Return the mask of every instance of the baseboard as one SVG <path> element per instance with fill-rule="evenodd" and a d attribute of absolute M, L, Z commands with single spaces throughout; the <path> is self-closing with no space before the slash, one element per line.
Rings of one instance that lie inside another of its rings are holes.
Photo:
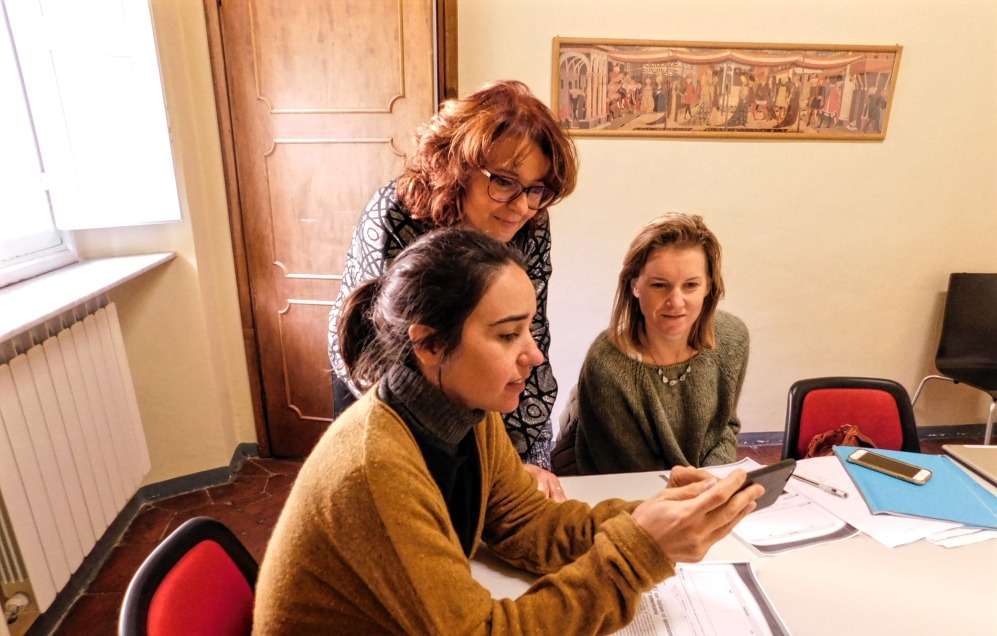
<path fill-rule="evenodd" d="M 228 467 L 221 467 L 142 486 L 134 497 L 142 497 L 142 503 L 147 503 L 160 499 L 167 498 L 213 486 L 227 483 L 243 461 L 249 457 L 259 457 L 259 446 L 254 443 L 244 443 L 237 446 Z"/>
<path fill-rule="evenodd" d="M 935 438 L 950 438 L 954 439 L 965 438 L 969 438 L 982 439 L 985 432 L 985 423 L 980 423 L 976 424 L 945 425 L 918 427 L 918 435 L 919 439 L 924 440 Z"/>
<path fill-rule="evenodd" d="M 923 440 L 929 440 L 935 438 L 943 438 L 956 440 L 960 438 L 981 439 L 986 429 L 984 423 L 974 424 L 963 424 L 928 426 L 918 426 L 918 439 Z M 746 447 L 751 447 L 769 445 L 783 445 L 784 431 L 740 433 L 738 437 L 739 446 Z"/>
<path fill-rule="evenodd" d="M 259 446 L 254 443 L 242 443 L 236 447 L 229 465 L 151 484 L 141 487 L 120 512 L 77 569 L 46 611 L 38 616 L 26 632 L 26 636 L 47 636 L 53 634 L 74 604 L 90 585 L 132 522 L 147 503 L 209 487 L 228 483 L 245 459 L 259 456 Z"/>

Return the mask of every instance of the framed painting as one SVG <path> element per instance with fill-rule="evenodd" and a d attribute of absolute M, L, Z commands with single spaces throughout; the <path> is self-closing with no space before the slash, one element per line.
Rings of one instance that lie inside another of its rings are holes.
<path fill-rule="evenodd" d="M 569 38 L 553 38 L 552 110 L 569 133 L 576 136 L 645 137 L 695 137 L 846 140 L 885 140 L 902 48 L 898 46 L 720 43 Z"/>

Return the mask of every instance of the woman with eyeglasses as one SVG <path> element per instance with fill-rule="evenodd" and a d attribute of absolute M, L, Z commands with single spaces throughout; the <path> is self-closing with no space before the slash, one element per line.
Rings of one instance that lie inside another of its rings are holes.
<path fill-rule="evenodd" d="M 401 175 L 381 188 L 371 198 L 355 230 L 338 297 L 330 312 L 329 353 L 334 375 L 333 382 L 336 417 L 361 394 L 361 388 L 349 381 L 336 336 L 342 305 L 353 289 L 367 280 L 380 276 L 404 248 L 435 227 L 469 226 L 520 250 L 525 257 L 527 272 L 535 288 L 538 308 L 530 328 L 545 358 L 530 374 L 518 406 L 504 417 L 506 429 L 527 470 L 537 478 L 539 490 L 560 501 L 563 497 L 557 478 L 550 472 L 551 414 L 558 386 L 547 358 L 550 344 L 549 326 L 546 311 L 552 245 L 547 210 L 575 189 L 578 165 L 575 147 L 546 105 L 539 101 L 524 83 L 516 81 L 501 81 L 488 84 L 469 96 L 444 102 L 436 115 L 416 131 L 417 148 Z"/>

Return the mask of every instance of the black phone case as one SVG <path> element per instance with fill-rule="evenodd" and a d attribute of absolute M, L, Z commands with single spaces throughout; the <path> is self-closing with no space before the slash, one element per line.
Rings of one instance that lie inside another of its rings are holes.
<path fill-rule="evenodd" d="M 765 490 L 764 494 L 756 501 L 756 510 L 764 508 L 775 502 L 782 493 L 785 485 L 795 469 L 796 459 L 789 458 L 748 472 L 746 481 L 741 490 L 753 484 L 761 484 Z"/>

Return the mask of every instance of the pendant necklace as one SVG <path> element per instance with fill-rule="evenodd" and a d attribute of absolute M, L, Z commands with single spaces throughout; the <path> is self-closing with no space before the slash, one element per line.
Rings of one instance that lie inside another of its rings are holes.
<path fill-rule="evenodd" d="M 670 378 L 666 376 L 664 371 L 663 366 L 673 366 L 669 365 L 658 366 L 657 363 L 660 358 L 648 349 L 648 354 L 651 359 L 649 363 L 653 364 L 656 372 L 664 385 L 672 387 L 681 382 L 684 382 L 691 371 L 693 361 L 697 352 L 693 350 L 692 355 L 685 363 L 685 368 L 677 378 Z M 640 359 L 640 353 L 637 358 Z M 673 363 L 674 366 L 679 363 Z"/>
<path fill-rule="evenodd" d="M 669 386 L 674 386 L 678 383 L 684 381 L 691 371 L 691 361 L 685 368 L 681 375 L 674 379 L 668 378 L 660 366 L 656 367 L 656 370 L 663 383 Z"/>

